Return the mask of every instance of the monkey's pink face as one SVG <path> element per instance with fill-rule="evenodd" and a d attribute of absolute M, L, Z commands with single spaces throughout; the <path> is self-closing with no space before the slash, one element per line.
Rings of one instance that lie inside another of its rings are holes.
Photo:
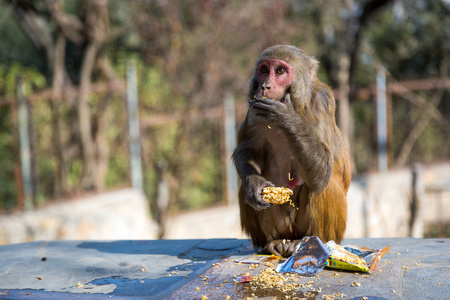
<path fill-rule="evenodd" d="M 258 62 L 257 71 L 258 89 L 255 96 L 258 97 L 265 97 L 271 99 L 279 100 L 283 98 L 293 81 L 294 77 L 294 68 L 283 60 L 277 59 L 264 59 Z"/>

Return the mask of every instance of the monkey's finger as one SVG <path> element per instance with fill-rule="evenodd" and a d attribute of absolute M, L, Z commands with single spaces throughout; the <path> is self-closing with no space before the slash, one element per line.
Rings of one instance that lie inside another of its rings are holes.
<path fill-rule="evenodd" d="M 270 207 L 272 205 L 269 203 L 270 204 L 266 203 L 258 203 L 258 204 L 254 206 L 255 210 L 260 211 L 264 210 Z"/>
<path fill-rule="evenodd" d="M 253 107 L 252 106 L 252 110 L 254 111 L 255 116 L 263 118 L 268 118 L 274 113 L 272 112 L 264 109 Z"/>
<path fill-rule="evenodd" d="M 283 257 L 283 255 L 276 250 L 277 249 L 272 248 L 272 251 L 269 252 L 273 254 L 273 255 Z"/>
<path fill-rule="evenodd" d="M 271 106 L 276 105 L 276 103 L 279 101 L 270 100 L 272 99 L 262 98 L 256 98 L 249 101 L 249 103 L 254 104 L 263 104 Z"/>
<path fill-rule="evenodd" d="M 266 245 L 263 249 L 264 252 L 266 253 L 270 253 L 276 256 L 283 256 L 276 248 L 276 247 L 279 243 L 279 240 L 275 240 L 268 243 Z"/>
<path fill-rule="evenodd" d="M 258 193 L 256 193 L 250 196 L 251 197 L 246 198 L 248 204 L 254 208 L 255 210 L 260 211 L 269 208 L 272 204 L 266 201 L 264 201 Z"/>
<path fill-rule="evenodd" d="M 277 110 L 275 106 L 270 104 L 262 103 L 260 103 L 256 102 L 252 104 L 251 107 L 254 110 L 258 110 L 258 109 L 262 111 L 269 112 L 267 111 L 273 112 Z"/>
<path fill-rule="evenodd" d="M 288 256 L 290 256 L 295 253 L 295 251 L 298 245 L 301 241 L 302 240 L 292 240 L 289 242 L 289 246 L 286 252 L 287 252 Z"/>
<path fill-rule="evenodd" d="M 286 112 L 289 110 L 289 106 L 279 101 L 267 100 L 268 99 L 263 99 L 260 101 L 256 101 L 251 104 L 252 108 L 257 108 L 275 113 L 279 113 Z"/>

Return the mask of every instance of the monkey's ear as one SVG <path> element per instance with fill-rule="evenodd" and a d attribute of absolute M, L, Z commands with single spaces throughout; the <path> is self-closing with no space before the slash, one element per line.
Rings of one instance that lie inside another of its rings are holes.
<path fill-rule="evenodd" d="M 309 59 L 309 72 L 311 81 L 314 81 L 315 77 L 316 78 L 319 65 L 319 63 L 315 58 L 311 57 Z"/>

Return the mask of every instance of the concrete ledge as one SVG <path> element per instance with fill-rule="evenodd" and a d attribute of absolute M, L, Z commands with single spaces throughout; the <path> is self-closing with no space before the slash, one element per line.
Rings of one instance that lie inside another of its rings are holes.
<path fill-rule="evenodd" d="M 203 295 L 210 299 L 224 299 L 228 295 L 233 299 L 271 299 L 275 296 L 279 299 L 286 296 L 293 297 L 298 294 L 279 295 L 272 291 L 250 290 L 246 284 L 233 285 L 233 278 L 249 272 L 256 275 L 265 267 L 263 264 L 251 269 L 248 264 L 238 264 L 232 260 L 255 252 L 247 239 L 194 239 L 193 240 L 111 241 L 46 241 L 0 246 L 0 297 L 8 299 L 58 299 L 62 298 L 79 299 L 104 298 L 125 299 L 132 297 L 136 299 L 202 299 Z M 378 238 L 380 239 L 346 239 L 342 244 L 355 244 L 377 249 L 390 245 L 392 250 L 379 262 L 377 271 L 366 274 L 325 269 L 313 277 L 302 277 L 300 284 L 312 281 L 316 299 L 335 293 L 344 293 L 347 299 L 360 299 L 365 296 L 369 299 L 447 299 L 450 291 L 450 239 Z M 310 292 L 312 288 L 301 288 L 297 293 Z M 352 286 L 352 282 L 359 282 L 359 287 Z"/>

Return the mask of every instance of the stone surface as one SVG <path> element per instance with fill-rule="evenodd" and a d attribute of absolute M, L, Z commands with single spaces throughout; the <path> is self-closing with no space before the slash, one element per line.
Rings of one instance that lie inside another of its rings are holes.
<path fill-rule="evenodd" d="M 304 277 L 299 279 L 301 283 L 310 285 L 297 291 L 294 295 L 264 290 L 251 290 L 248 283 L 234 284 L 233 279 L 248 273 L 256 275 L 267 266 L 263 264 L 258 265 L 240 264 L 232 261 L 255 253 L 247 239 L 213 239 L 133 241 L 129 240 L 111 241 L 46 241 L 0 246 L 0 299 L 91 299 L 101 298 L 128 299 L 202 299 L 203 295 L 210 299 L 224 299 L 227 295 L 234 299 L 271 299 L 275 296 L 279 299 L 299 297 L 308 292 L 312 292 L 310 299 L 321 299 L 326 295 L 341 293 L 345 294 L 347 299 L 360 299 L 364 297 L 371 299 L 446 299 L 450 293 L 450 239 L 379 238 L 381 239 L 347 239 L 341 244 L 355 244 L 377 249 L 390 245 L 391 249 L 378 264 L 377 270 L 366 273 L 349 272 L 325 269 L 313 277 Z"/>

